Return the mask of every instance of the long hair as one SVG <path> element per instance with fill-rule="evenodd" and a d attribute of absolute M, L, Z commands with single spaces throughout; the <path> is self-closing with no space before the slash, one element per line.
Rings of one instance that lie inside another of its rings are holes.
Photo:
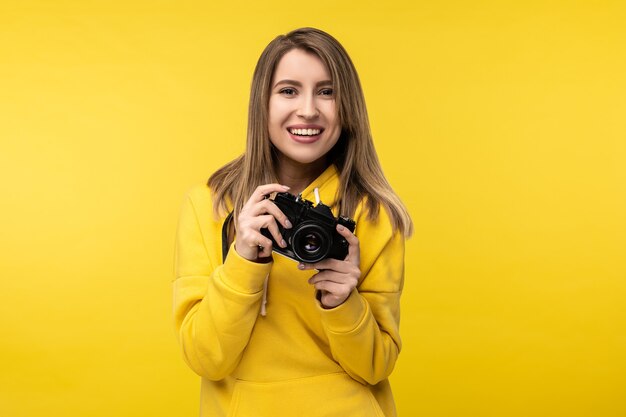
<path fill-rule="evenodd" d="M 329 34 L 315 28 L 301 28 L 275 38 L 261 54 L 253 75 L 248 113 L 247 141 L 245 153 L 216 171 L 207 181 L 214 194 L 214 205 L 216 213 L 228 211 L 229 206 L 233 208 L 235 218 L 257 186 L 277 181 L 276 164 L 268 130 L 269 99 L 273 74 L 280 59 L 288 52 L 294 49 L 300 49 L 318 56 L 329 70 L 332 80 L 341 132 L 338 142 L 329 153 L 329 163 L 335 164 L 340 176 L 336 202 L 338 211 L 341 215 L 353 217 L 358 205 L 363 202 L 369 219 L 374 220 L 378 215 L 381 204 L 388 213 L 393 228 L 407 236 L 412 235 L 413 225 L 408 211 L 385 178 L 374 147 L 363 93 L 357 72 L 347 53 L 340 43 Z"/>

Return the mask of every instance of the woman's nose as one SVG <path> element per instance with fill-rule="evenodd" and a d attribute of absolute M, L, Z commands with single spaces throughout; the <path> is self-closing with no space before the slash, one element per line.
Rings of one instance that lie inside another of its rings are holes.
<path fill-rule="evenodd" d="M 302 96 L 301 101 L 300 99 L 299 107 L 297 111 L 298 116 L 306 119 L 310 119 L 315 118 L 319 115 L 319 111 L 316 104 L 315 98 L 311 96 Z"/>

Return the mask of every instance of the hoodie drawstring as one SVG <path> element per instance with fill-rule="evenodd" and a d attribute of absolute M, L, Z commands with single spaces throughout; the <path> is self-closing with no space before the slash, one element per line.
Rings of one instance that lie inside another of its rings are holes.
<path fill-rule="evenodd" d="M 269 277 L 269 273 L 265 279 L 263 289 L 262 301 L 260 313 L 261 316 L 265 317 L 267 313 L 266 309 L 267 297 L 267 293 Z"/>

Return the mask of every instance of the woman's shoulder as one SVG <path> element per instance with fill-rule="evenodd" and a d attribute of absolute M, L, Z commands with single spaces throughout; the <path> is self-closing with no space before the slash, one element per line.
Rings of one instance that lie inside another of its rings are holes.
<path fill-rule="evenodd" d="M 211 190 L 207 184 L 195 184 L 189 188 L 185 194 L 185 200 L 190 203 L 195 207 L 199 207 L 208 208 L 212 209 L 213 205 L 213 198 Z"/>
<path fill-rule="evenodd" d="M 209 186 L 205 183 L 203 184 L 200 183 L 192 185 L 187 191 L 185 195 L 189 198 L 200 201 L 205 201 L 211 202 L 212 198 L 212 192 Z"/>
<path fill-rule="evenodd" d="M 222 213 L 214 210 L 214 194 L 210 187 L 206 184 L 195 184 L 188 189 L 185 195 L 185 203 L 183 204 L 191 205 L 196 216 L 204 221 L 215 222 L 221 222 L 226 217 L 228 213 Z"/>
<path fill-rule="evenodd" d="M 355 211 L 354 219 L 356 223 L 356 227 L 355 234 L 370 234 L 374 233 L 379 238 L 385 240 L 390 239 L 394 234 L 394 228 L 389 214 L 386 208 L 381 204 L 378 205 L 378 212 L 373 216 L 367 203 L 367 199 L 363 199 L 358 205 Z"/>

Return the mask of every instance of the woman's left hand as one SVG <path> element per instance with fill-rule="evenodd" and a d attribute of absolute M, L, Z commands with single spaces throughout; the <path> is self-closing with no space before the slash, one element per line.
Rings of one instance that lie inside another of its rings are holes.
<path fill-rule="evenodd" d="M 359 266 L 360 262 L 360 257 L 359 240 L 350 230 L 340 225 L 337 225 L 336 231 L 345 238 L 349 244 L 348 253 L 344 261 L 338 259 L 328 258 L 316 263 L 308 264 L 299 263 L 298 267 L 303 270 L 308 270 L 315 269 L 320 271 L 308 280 L 309 283 L 313 285 L 321 294 L 321 303 L 323 307 L 328 309 L 336 307 L 343 303 L 348 298 L 352 291 L 357 286 L 361 273 Z"/>

